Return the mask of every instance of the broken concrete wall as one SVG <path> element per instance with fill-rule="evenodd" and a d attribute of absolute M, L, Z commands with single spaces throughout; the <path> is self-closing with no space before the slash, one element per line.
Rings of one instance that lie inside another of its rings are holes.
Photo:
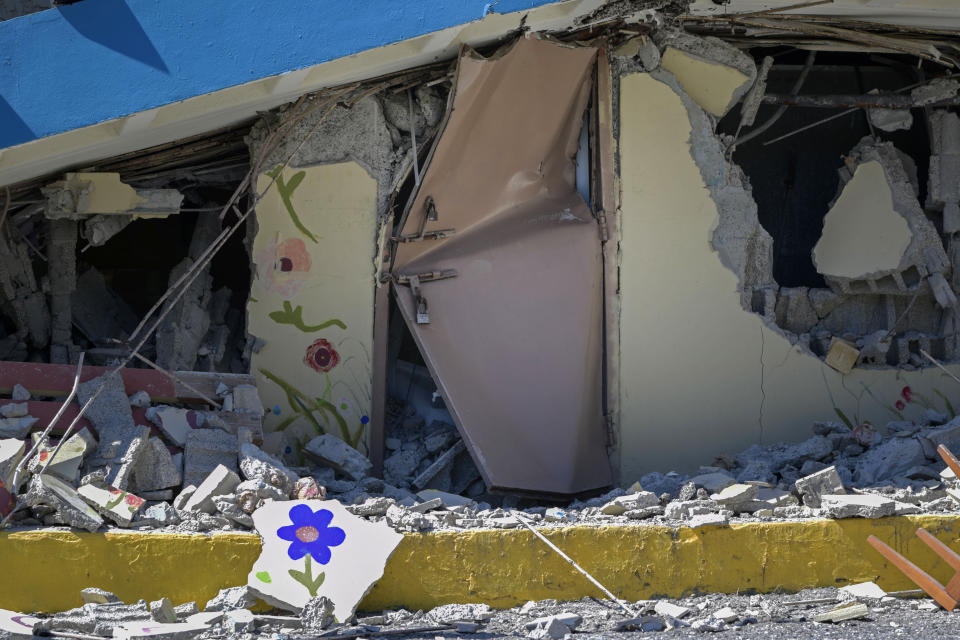
<path fill-rule="evenodd" d="M 269 412 L 265 421 L 265 448 L 276 453 L 294 454 L 319 431 L 332 433 L 365 451 L 368 421 L 371 414 L 374 288 L 381 219 L 399 171 L 413 163 L 409 130 L 413 128 L 421 145 L 441 121 L 443 101 L 433 90 L 417 90 L 412 121 L 406 92 L 389 98 L 367 97 L 349 108 L 337 106 L 317 125 L 325 110 L 317 110 L 298 123 L 278 150 L 268 159 L 256 185 L 261 193 L 276 175 L 277 181 L 257 207 L 257 230 L 251 246 L 255 272 L 248 309 L 248 331 L 257 340 L 251 356 L 251 370 L 257 377 L 259 391 Z M 248 139 L 254 158 L 269 132 L 266 123 L 256 124 Z M 315 132 L 281 172 L 276 170 L 316 125 Z M 279 110 L 279 122 L 292 114 Z"/>
<path fill-rule="evenodd" d="M 938 372 L 857 369 L 843 377 L 773 324 L 778 292 L 763 255 L 748 257 L 728 239 L 729 229 L 739 229 L 732 237 L 754 237 L 753 250 L 769 241 L 756 219 L 755 208 L 737 168 L 726 161 L 713 118 L 690 98 L 670 74 L 629 72 L 619 80 L 619 142 L 622 189 L 621 213 L 621 482 L 633 481 L 644 471 L 660 468 L 687 468 L 707 462 L 703 452 L 736 451 L 752 443 L 804 438 L 812 420 L 833 418 L 833 402 L 854 422 L 886 423 L 904 385 L 931 397 L 947 384 Z M 809 316 L 811 306 L 817 318 L 843 312 L 843 305 L 828 289 L 826 295 L 807 290 L 807 299 L 790 302 Z M 904 417 L 923 408 L 908 404 Z M 751 276 L 757 290 L 743 289 Z"/>

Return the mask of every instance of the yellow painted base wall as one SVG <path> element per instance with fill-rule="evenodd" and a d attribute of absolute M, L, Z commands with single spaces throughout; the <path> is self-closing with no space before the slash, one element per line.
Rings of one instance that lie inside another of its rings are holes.
<path fill-rule="evenodd" d="M 912 373 L 893 370 L 856 370 L 845 378 L 764 325 L 762 318 L 741 308 L 737 277 L 723 266 L 710 241 L 719 214 L 690 151 L 691 123 L 681 97 L 669 86 L 644 73 L 622 77 L 620 98 L 621 218 L 621 420 L 621 483 L 627 485 L 649 471 L 692 471 L 721 453 L 735 454 L 755 443 L 802 440 L 811 436 L 810 425 L 817 420 L 838 420 L 831 402 L 831 394 L 848 418 L 883 425 L 897 418 L 880 404 L 894 405 L 906 385 L 945 408 L 934 390 L 945 392 L 960 407 L 960 387 L 935 368 Z M 907 419 L 921 415 L 924 409 L 914 402 L 903 412 Z"/>
<path fill-rule="evenodd" d="M 874 520 L 856 519 L 754 524 L 676 530 L 651 526 L 575 527 L 543 530 L 546 536 L 620 597 L 635 600 L 661 596 L 676 597 L 696 591 L 733 592 L 797 591 L 803 588 L 873 580 L 889 592 L 914 586 L 865 542 L 868 535 L 876 535 L 945 583 L 952 571 L 913 533 L 921 525 L 954 549 L 960 548 L 960 520 L 955 516 L 907 516 Z M 80 606 L 80 589 L 93 586 L 112 591 L 127 602 L 168 597 L 176 604 L 196 600 L 201 607 L 222 588 L 243 584 L 260 548 L 260 538 L 252 534 L 181 535 L 158 533 L 78 533 L 54 531 L 0 533 L 0 565 L 5 572 L 0 584 L 0 608 L 26 612 L 52 612 Z M 603 597 L 594 586 L 526 530 L 487 530 L 407 534 L 388 562 L 385 573 L 359 607 L 367 611 L 401 607 L 416 611 L 454 602 L 483 602 L 502 609 L 538 599 L 574 600 L 586 596 Z"/>

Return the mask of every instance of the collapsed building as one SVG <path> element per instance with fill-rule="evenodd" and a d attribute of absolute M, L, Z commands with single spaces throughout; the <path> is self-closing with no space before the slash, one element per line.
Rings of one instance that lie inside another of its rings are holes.
<path fill-rule="evenodd" d="M 249 587 L 223 592 L 202 611 L 167 601 L 122 605 L 101 592 L 84 593 L 85 605 L 33 629 L 116 636 L 104 607 L 131 620 L 252 631 L 254 598 L 316 618 L 318 630 L 348 619 L 406 532 L 645 524 L 676 531 L 761 523 L 957 513 L 960 490 L 950 450 L 960 451 L 958 305 L 960 246 L 960 81 L 956 73 L 960 14 L 946 3 L 807 2 L 535 0 L 459 4 L 430 16 L 386 12 L 371 39 L 347 46 L 336 30 L 356 22 L 341 2 L 326 15 L 306 1 L 284 17 L 256 5 L 242 17 L 212 6 L 174 35 L 148 0 L 85 0 L 50 10 L 36 2 L 9 3 L 0 14 L 0 47 L 22 78 L 34 73 L 31 53 L 44 63 L 35 85 L 0 78 L 0 527 L 68 526 L 93 532 L 109 527 L 187 533 L 256 529 L 286 562 L 329 530 L 294 511 L 306 501 L 328 500 L 328 514 L 381 542 L 354 553 L 372 578 L 351 580 L 350 606 L 289 597 L 279 585 L 287 574 L 314 597 L 320 583 L 339 590 L 337 572 L 311 573 L 345 538 L 342 528 L 287 572 L 265 554 L 250 570 Z M 276 23 L 280 37 L 202 64 L 188 56 L 211 46 L 206 33 L 220 19 L 236 30 Z M 99 75 L 94 92 L 78 89 L 83 50 L 105 56 L 113 73 Z M 641 605 L 666 620 L 628 619 L 625 628 L 671 628 L 677 609 L 662 603 Z M 48 105 L 50 83 L 63 83 L 78 106 L 68 113 Z M 531 637 L 564 637 L 579 621 L 534 623 Z M 431 610 L 429 621 L 476 630 L 487 610 L 464 620 Z M 669 592 L 650 563 L 635 571 L 642 588 Z M 694 628 L 716 630 L 751 617 L 727 613 Z M 55 54 L 37 54 L 43 42 L 57 42 Z M 290 525 L 262 535 L 282 516 Z"/>
<path fill-rule="evenodd" d="M 957 334 L 960 127 L 954 33 L 926 12 L 899 9 L 881 20 L 843 4 L 722 13 L 700 2 L 599 3 L 485 16 L 459 53 L 451 31 L 419 57 L 367 58 L 294 70 L 210 93 L 88 125 L 82 139 L 70 130 L 32 132 L 23 113 L 5 125 L 0 170 L 4 201 L 0 235 L 1 353 L 5 389 L 3 436 L 53 451 L 65 424 L 40 441 L 79 361 L 82 384 L 102 381 L 113 408 L 86 407 L 84 445 L 63 436 L 82 454 L 66 479 L 84 486 L 94 482 L 165 502 L 203 484 L 222 461 L 232 474 L 261 454 L 276 469 L 294 468 L 286 495 L 318 460 L 327 471 L 303 492 L 377 475 L 403 500 L 429 488 L 496 503 L 511 493 L 565 501 L 626 485 L 655 470 L 689 474 L 721 454 L 806 438 L 812 423 L 837 419 L 853 432 L 883 429 L 888 422 L 942 425 L 954 417 L 952 385 L 960 350 Z M 104 373 L 118 366 L 200 386 L 204 391 L 165 395 Z M 105 443 L 101 431 L 116 428 L 117 411 L 139 431 Z M 4 467 L 10 475 L 31 447 L 9 444 Z M 10 33 L 31 28 L 35 13 L 6 23 Z M 65 21 L 82 19 L 82 5 L 58 10 Z M 30 466 L 8 488 L 25 491 Z M 355 498 L 362 490 L 352 484 L 333 491 Z"/>

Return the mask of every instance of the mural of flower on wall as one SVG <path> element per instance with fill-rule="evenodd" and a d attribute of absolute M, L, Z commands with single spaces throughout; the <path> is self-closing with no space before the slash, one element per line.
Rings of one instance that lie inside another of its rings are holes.
<path fill-rule="evenodd" d="M 295 297 L 301 290 L 307 281 L 312 262 L 304 241 L 298 238 L 289 238 L 279 242 L 272 241 L 257 255 L 256 262 L 261 268 L 262 284 L 267 290 L 275 292 L 286 298 Z"/>
<path fill-rule="evenodd" d="M 320 509 L 315 512 L 306 504 L 297 504 L 290 509 L 288 516 L 293 524 L 279 528 L 276 533 L 279 538 L 290 542 L 287 552 L 292 561 L 304 558 L 304 571 L 292 569 L 287 570 L 290 576 L 305 587 L 313 598 L 325 579 L 325 573 L 321 572 L 315 577 L 313 576 L 311 559 L 322 565 L 328 564 L 333 556 L 329 548 L 341 545 L 346 540 L 346 534 L 342 528 L 329 526 L 333 518 L 332 512 L 326 509 Z"/>
<path fill-rule="evenodd" d="M 316 371 L 326 374 L 338 364 L 339 360 L 339 355 L 334 349 L 328 340 L 322 338 L 313 342 L 307 349 L 304 358 L 304 363 Z"/>
<path fill-rule="evenodd" d="M 298 216 L 292 202 L 292 196 L 307 174 L 303 171 L 296 172 L 286 183 L 282 175 L 283 165 L 278 165 L 266 174 L 275 180 L 277 191 L 280 196 L 286 210 L 296 228 L 305 236 L 313 242 L 318 244 L 318 238 L 306 228 Z"/>

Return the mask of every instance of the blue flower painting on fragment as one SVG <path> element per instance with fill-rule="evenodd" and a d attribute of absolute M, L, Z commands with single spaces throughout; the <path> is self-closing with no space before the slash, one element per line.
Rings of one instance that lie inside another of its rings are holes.
<path fill-rule="evenodd" d="M 322 565 L 328 564 L 332 556 L 330 548 L 341 545 L 347 539 L 344 529 L 330 525 L 333 518 L 332 512 L 326 509 L 320 509 L 315 512 L 306 504 L 299 504 L 292 507 L 289 512 L 289 517 L 292 524 L 277 529 L 277 535 L 280 539 L 290 542 L 287 552 L 292 561 L 304 558 L 304 571 L 290 569 L 288 572 L 292 578 L 304 586 L 312 598 L 316 596 L 325 576 L 324 572 L 319 573 L 317 577 L 313 577 L 311 559 Z"/>

